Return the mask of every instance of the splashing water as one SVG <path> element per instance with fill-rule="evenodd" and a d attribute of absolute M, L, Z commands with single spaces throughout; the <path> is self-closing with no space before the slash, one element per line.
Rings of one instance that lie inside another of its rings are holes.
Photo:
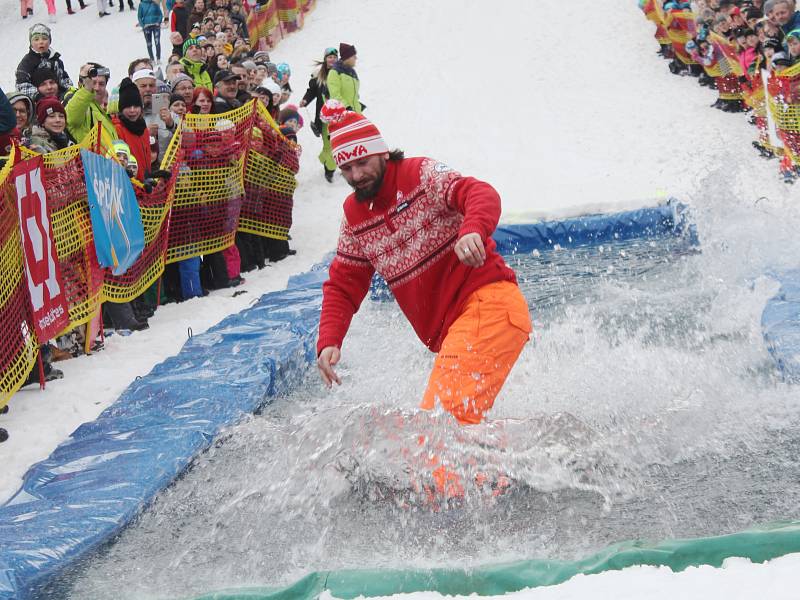
<path fill-rule="evenodd" d="M 328 393 L 311 372 L 299 390 L 229 430 L 110 547 L 58 584 L 69 597 L 173 598 L 225 587 L 284 584 L 316 569 L 466 565 L 534 557 L 574 558 L 623 539 L 701 536 L 737 531 L 753 524 L 798 516 L 800 421 L 793 388 L 781 382 L 762 343 L 760 311 L 777 286 L 763 271 L 788 265 L 797 253 L 796 226 L 783 210 L 731 203 L 720 220 L 718 208 L 694 215 L 706 235 L 700 254 L 680 239 L 618 243 L 509 258 L 532 308 L 536 329 L 486 423 L 470 428 L 458 427 L 449 415 L 417 411 L 432 361 L 394 305 L 365 304 L 346 340 L 340 372 L 344 385 Z M 459 493 L 437 495 L 434 470 L 444 465 Z"/>

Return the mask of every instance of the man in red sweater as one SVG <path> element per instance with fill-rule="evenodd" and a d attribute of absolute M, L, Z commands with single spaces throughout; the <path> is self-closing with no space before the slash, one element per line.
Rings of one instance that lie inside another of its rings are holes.
<path fill-rule="evenodd" d="M 490 408 L 528 338 L 532 328 L 527 304 L 516 283 L 515 275 L 495 249 L 492 237 L 501 213 L 499 195 L 489 184 L 461 175 L 429 157 L 405 159 L 399 151 L 390 152 L 378 129 L 362 115 L 349 111 L 333 99 L 322 108 L 321 117 L 329 126 L 334 158 L 354 193 L 346 198 L 337 252 L 325 283 L 317 347 L 319 372 L 325 384 L 341 383 L 333 367 L 340 361 L 342 343 L 353 317 L 369 289 L 375 270 L 386 280 L 399 305 L 423 343 L 437 355 L 421 407 L 432 410 L 437 401 L 462 424 L 479 423 Z"/>

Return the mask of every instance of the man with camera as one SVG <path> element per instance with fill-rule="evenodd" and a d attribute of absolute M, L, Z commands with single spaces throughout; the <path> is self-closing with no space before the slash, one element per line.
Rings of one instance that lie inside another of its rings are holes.
<path fill-rule="evenodd" d="M 67 118 L 67 130 L 76 141 L 81 141 L 99 122 L 112 140 L 118 137 L 116 130 L 109 116 L 104 107 L 104 102 L 107 95 L 107 86 L 110 76 L 109 69 L 97 63 L 92 62 L 83 65 L 80 70 L 78 89 L 65 97 L 65 107 Z"/>

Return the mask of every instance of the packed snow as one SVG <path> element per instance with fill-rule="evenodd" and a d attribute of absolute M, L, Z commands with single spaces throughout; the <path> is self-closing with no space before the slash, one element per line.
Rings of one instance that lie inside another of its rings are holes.
<path fill-rule="evenodd" d="M 743 207 L 758 202 L 770 212 L 793 211 L 791 188 L 778 181 L 776 164 L 759 159 L 750 144 L 756 133 L 743 117 L 707 108 L 716 97 L 692 78 L 670 76 L 664 60 L 657 56 L 652 24 L 647 22 L 634 1 L 617 1 L 601 10 L 591 0 L 557 3 L 482 2 L 471 0 L 431 3 L 418 0 L 319 0 L 302 31 L 283 40 L 272 54 L 274 62 L 287 61 L 292 67 L 293 102 L 298 102 L 315 61 L 326 47 L 349 41 L 358 48 L 362 99 L 390 146 L 404 149 L 407 155 L 430 155 L 496 186 L 504 200 L 504 220 L 527 220 L 640 207 L 672 196 L 699 206 L 722 180 L 732 203 Z M 28 466 L 44 458 L 81 423 L 92 420 L 134 380 L 180 349 L 190 329 L 195 335 L 245 307 L 266 292 L 284 288 L 289 275 L 306 270 L 336 245 L 341 202 L 349 189 L 340 177 L 328 185 L 316 157 L 320 144 L 306 126 L 298 136 L 304 148 L 296 193 L 292 245 L 298 254 L 258 272 L 246 273 L 245 294 L 234 297 L 232 290 L 160 308 L 145 331 L 128 337 L 110 336 L 99 354 L 59 363 L 65 379 L 49 383 L 45 392 L 32 385 L 16 394 L 0 423 L 12 436 L 1 447 L 4 468 L 0 474 L 0 502 L 14 494 Z M 722 570 L 701 567 L 679 574 L 647 567 L 574 579 L 560 586 L 520 592 L 509 597 L 529 598 L 638 597 L 665 598 L 785 598 L 800 582 L 800 559 L 797 554 L 759 565 L 731 559 Z M 133 58 L 146 55 L 144 39 L 130 10 L 99 20 L 93 6 L 68 17 L 60 4 L 53 42 L 74 79 L 84 61 L 93 60 L 109 66 L 116 85 Z M 13 69 L 27 49 L 27 29 L 33 22 L 20 20 L 17 2 L 3 2 L 0 21 L 5 33 L 6 67 L 0 75 L 3 91 L 13 90 Z M 38 2 L 36 20 L 46 21 L 44 3 Z M 412 594 L 410 600 L 438 598 L 437 594 Z"/>

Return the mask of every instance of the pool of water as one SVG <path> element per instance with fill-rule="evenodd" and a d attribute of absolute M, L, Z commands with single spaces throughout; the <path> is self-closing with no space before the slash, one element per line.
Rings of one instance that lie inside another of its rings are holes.
<path fill-rule="evenodd" d="M 298 390 L 232 428 L 115 541 L 44 593 L 45 597 L 183 598 L 213 589 L 254 585 L 283 585 L 313 570 L 341 568 L 463 566 L 526 558 L 575 558 L 621 540 L 704 536 L 736 531 L 757 523 L 800 517 L 800 419 L 794 388 L 782 383 L 763 345 L 759 320 L 764 303 L 777 290 L 773 280 L 755 275 L 768 256 L 747 260 L 756 238 L 743 233 L 734 244 L 707 242 L 701 254 L 681 239 L 625 242 L 578 249 L 562 249 L 508 258 L 531 305 L 536 332 L 511 375 L 487 423 L 471 428 L 459 428 L 448 415 L 416 410 L 433 360 L 393 304 L 365 303 L 343 347 L 342 386 L 328 392 L 312 371 Z M 458 474 L 466 493 L 457 500 L 432 502 L 424 490 L 432 454 Z M 483 479 L 510 483 L 509 487 L 479 483 Z"/>

